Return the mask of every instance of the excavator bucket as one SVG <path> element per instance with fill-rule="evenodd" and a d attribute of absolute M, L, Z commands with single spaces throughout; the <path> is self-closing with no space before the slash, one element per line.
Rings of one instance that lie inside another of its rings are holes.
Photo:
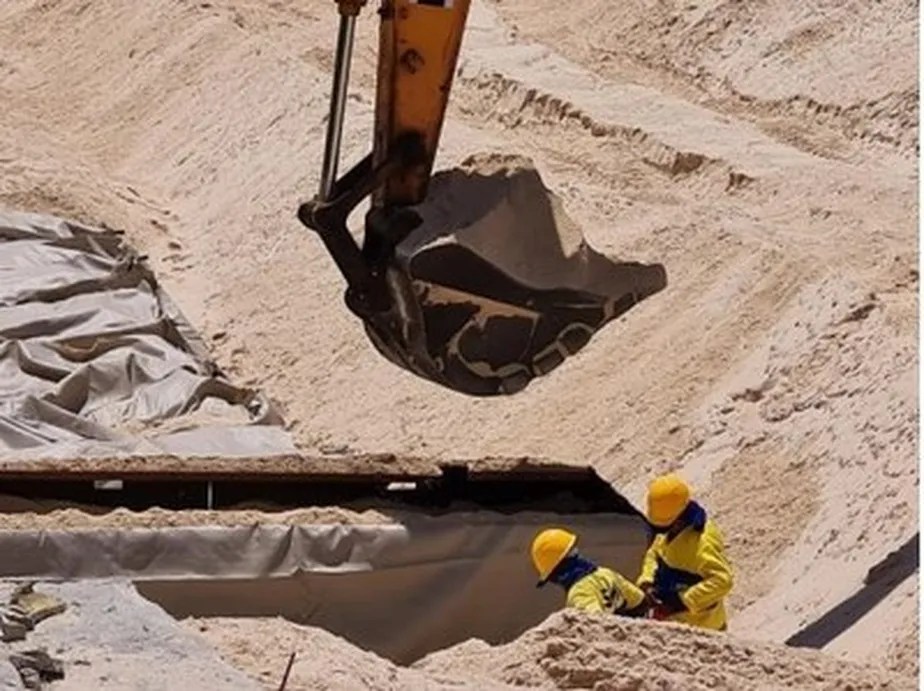
<path fill-rule="evenodd" d="M 391 309 L 364 317 L 367 334 L 380 352 L 393 362 L 421 376 L 459 392 L 481 396 L 517 393 L 535 378 L 549 373 L 587 344 L 595 332 L 645 298 L 666 287 L 666 274 L 662 266 L 614 261 L 593 250 L 555 196 L 546 189 L 531 162 L 523 157 L 472 157 L 460 168 L 433 176 L 427 200 L 413 209 L 422 221 L 398 244 L 385 272 Z"/>

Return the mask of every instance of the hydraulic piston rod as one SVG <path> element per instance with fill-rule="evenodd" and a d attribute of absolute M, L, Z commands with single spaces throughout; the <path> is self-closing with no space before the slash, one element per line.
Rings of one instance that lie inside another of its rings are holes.
<path fill-rule="evenodd" d="M 325 144 L 319 193 L 322 200 L 329 200 L 336 180 L 340 152 L 351 61 L 358 7 L 353 7 L 348 3 L 342 3 L 333 77 L 329 116 Z"/>

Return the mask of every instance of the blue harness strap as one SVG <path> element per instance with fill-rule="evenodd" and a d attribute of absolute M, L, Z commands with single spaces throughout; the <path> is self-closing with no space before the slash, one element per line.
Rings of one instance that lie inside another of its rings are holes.
<path fill-rule="evenodd" d="M 590 561 L 577 554 L 573 554 L 565 558 L 556 568 L 550 576 L 549 580 L 561 586 L 566 590 L 570 589 L 572 585 L 585 576 L 595 571 L 598 567 Z"/>
<path fill-rule="evenodd" d="M 669 566 L 659 555 L 657 558 L 657 567 L 655 573 L 654 586 L 657 594 L 662 595 L 679 592 L 702 581 L 704 579 L 698 574 Z"/>
<path fill-rule="evenodd" d="M 677 602 L 679 594 L 688 588 L 701 582 L 704 578 L 698 574 L 670 566 L 658 554 L 654 582 L 654 588 L 656 596 L 663 601 L 672 601 Z M 665 538 L 669 543 L 688 527 L 699 533 L 703 532 L 707 519 L 707 512 L 698 503 L 691 501 L 678 519 L 677 529 L 672 529 Z"/>

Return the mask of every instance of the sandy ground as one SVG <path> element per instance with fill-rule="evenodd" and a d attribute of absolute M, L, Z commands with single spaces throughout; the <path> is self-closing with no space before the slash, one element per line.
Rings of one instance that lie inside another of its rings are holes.
<path fill-rule="evenodd" d="M 802 689 L 877 688 L 912 688 L 917 684 L 911 679 L 893 676 L 872 665 L 857 665 L 836 660 L 813 651 L 797 651 L 708 632 L 691 632 L 684 627 L 608 617 L 595 617 L 566 612 L 554 615 L 513 643 L 492 648 L 475 642 L 437 653 L 417 665 L 424 670 L 466 670 L 470 673 L 490 672 L 495 679 L 510 684 L 543 688 L 648 689 L 771 689 L 794 688 Z"/>
<path fill-rule="evenodd" d="M 442 689 L 578 688 L 620 691 L 726 689 L 754 690 L 759 689 L 916 689 L 914 680 L 897 676 L 875 666 L 845 663 L 813 651 L 795 651 L 779 646 L 701 632 L 692 634 L 685 627 L 566 613 L 557 613 L 512 643 L 494 648 L 475 640 L 432 655 L 408 668 L 399 668 L 322 630 L 303 627 L 280 620 L 215 619 L 186 621 L 187 625 L 217 647 L 224 660 L 244 670 L 271 689 L 293 650 L 297 655 L 290 679 L 292 689 L 403 688 Z"/>
<path fill-rule="evenodd" d="M 292 651 L 296 654 L 286 689 L 293 690 L 345 691 L 361 688 L 394 691 L 412 688 L 426 690 L 458 689 L 462 691 L 512 687 L 495 681 L 487 674 L 470 674 L 464 670 L 453 673 L 438 669 L 423 671 L 400 667 L 372 653 L 358 649 L 347 641 L 321 629 L 301 626 L 279 619 L 214 618 L 205 620 L 188 619 L 185 623 L 188 629 L 197 633 L 216 648 L 224 660 L 261 682 L 266 689 L 277 688 Z"/>
<path fill-rule="evenodd" d="M 0 203 L 125 228 L 235 381 L 262 387 L 278 400 L 302 448 L 310 451 L 334 444 L 356 451 L 466 456 L 531 454 L 593 465 L 636 502 L 653 472 L 681 466 L 723 527 L 738 574 L 731 630 L 778 642 L 827 620 L 827 633 L 814 643 L 857 662 L 872 658 L 915 672 L 916 577 L 892 589 L 867 587 L 867 573 L 917 533 L 917 351 L 916 157 L 917 133 L 916 4 L 898 0 L 867 5 L 838 0 L 815 6 L 773 3 L 585 2 L 565 8 L 550 2 L 474 3 L 439 162 L 448 167 L 479 151 L 528 154 L 596 249 L 620 257 L 665 264 L 670 286 L 598 335 L 581 354 L 513 399 L 473 400 L 435 388 L 380 359 L 342 304 L 342 280 L 317 240 L 294 219 L 297 200 L 312 195 L 317 185 L 336 15 L 327 2 L 222 0 L 200 4 L 8 0 L 0 6 L 0 100 Z M 346 161 L 356 161 L 368 148 L 374 73 L 374 15 L 367 12 L 360 24 L 345 144 Z M 863 591 L 867 596 L 845 616 L 840 608 Z"/>
<path fill-rule="evenodd" d="M 261 687 L 251 677 L 220 659 L 219 654 L 197 635 L 176 622 L 159 607 L 140 597 L 130 583 L 110 581 L 86 581 L 81 583 L 37 584 L 36 591 L 56 597 L 66 603 L 68 610 L 40 622 L 25 640 L 13 643 L 0 643 L 0 655 L 5 663 L 10 652 L 43 649 L 63 663 L 65 679 L 48 683 L 44 688 L 79 691 L 131 689 L 139 691 L 169 688 L 180 682 L 190 688 L 219 688 L 231 691 L 254 691 Z M 0 592 L 5 603 L 13 588 L 12 584 L 2 583 Z M 10 689 L 23 689 L 14 676 Z"/>
<path fill-rule="evenodd" d="M 915 689 L 914 680 L 893 675 L 879 666 L 845 663 L 813 651 L 802 651 L 705 632 L 692 632 L 680 626 L 566 612 L 553 615 L 515 641 L 495 648 L 474 640 L 431 655 L 408 668 L 399 667 L 324 630 L 295 625 L 282 620 L 244 618 L 173 621 L 162 609 L 142 598 L 129 583 L 112 580 L 77 583 L 36 583 L 36 591 L 59 598 L 68 609 L 39 623 L 23 642 L 0 643 L 0 654 L 43 648 L 63 664 L 64 679 L 50 684 L 50 689 L 159 689 L 168 686 L 233 689 L 278 689 L 292 652 L 296 656 L 285 687 L 291 691 L 317 689 L 344 691 L 361 688 L 388 691 L 408 688 L 437 690 L 594 688 L 621 691 L 656 689 L 844 689 Z M 0 687 L 21 690 L 16 674 L 0 663 Z M 14 584 L 0 584 L 4 601 Z"/>

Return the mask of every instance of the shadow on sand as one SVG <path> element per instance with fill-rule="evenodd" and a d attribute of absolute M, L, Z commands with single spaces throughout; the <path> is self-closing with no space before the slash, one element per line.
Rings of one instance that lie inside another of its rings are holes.
<path fill-rule="evenodd" d="M 852 626 L 905 580 L 919 571 L 919 532 L 869 570 L 861 589 L 786 640 L 787 645 L 798 647 L 821 648 L 829 643 Z"/>

